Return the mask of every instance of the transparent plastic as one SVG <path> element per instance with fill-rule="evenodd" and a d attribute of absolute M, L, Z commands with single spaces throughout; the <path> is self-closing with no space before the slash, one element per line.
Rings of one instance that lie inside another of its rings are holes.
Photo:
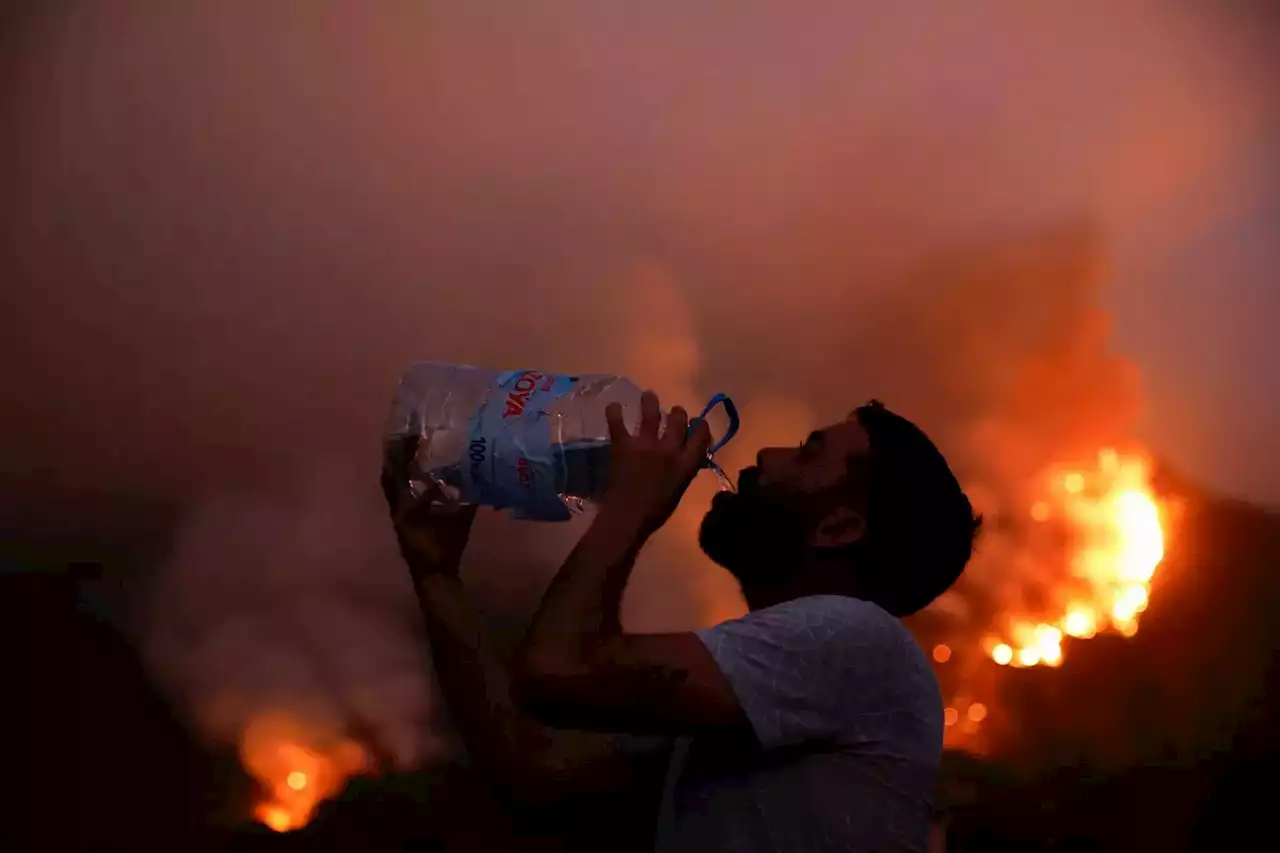
<path fill-rule="evenodd" d="M 486 505 L 510 509 L 519 517 L 540 520 L 565 520 L 605 494 L 609 483 L 609 443 L 605 409 L 614 402 L 622 406 L 626 424 L 639 423 L 642 389 L 624 377 L 606 374 L 561 375 L 532 371 L 503 371 L 434 362 L 419 362 L 409 366 L 398 384 L 386 430 L 387 438 L 414 437 L 418 439 L 409 472 L 410 483 L 416 494 L 432 493 L 435 500 L 449 503 Z M 507 481 L 528 486 L 532 490 L 486 488 L 489 483 L 477 484 L 476 448 L 484 445 L 487 455 L 483 457 L 488 478 L 507 476 Z M 707 409 L 722 401 L 731 415 L 731 428 L 715 448 L 725 443 L 736 429 L 736 414 L 727 398 L 716 397 Z M 708 464 L 720 477 L 723 489 L 732 486 L 709 456 Z M 546 393 L 529 396 L 529 389 Z"/>

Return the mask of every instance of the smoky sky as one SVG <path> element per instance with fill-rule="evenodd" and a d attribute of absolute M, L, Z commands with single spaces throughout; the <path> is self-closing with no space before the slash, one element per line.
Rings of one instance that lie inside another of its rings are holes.
<path fill-rule="evenodd" d="M 873 395 L 921 422 L 985 501 L 1021 500 L 1027 476 L 1048 462 L 1135 440 L 1212 488 L 1273 503 L 1280 497 L 1274 291 L 1280 199 L 1270 47 L 1255 8 L 1147 2 L 1001 3 L 628 3 L 98 3 L 34 5 L 5 25 L 0 369 L 6 390 L 5 462 L 10 480 L 79 484 L 168 496 L 188 509 L 157 587 L 152 648 L 177 690 L 211 717 L 263 693 L 360 696 L 368 706 L 410 709 L 379 724 L 398 755 L 421 754 L 411 718 L 426 698 L 407 589 L 389 552 L 374 483 L 378 433 L 398 371 L 417 357 L 518 368 L 626 373 L 689 406 L 716 390 L 738 396 L 747 422 L 733 464 L 764 440 L 791 441 Z M 733 614 L 734 589 L 688 546 L 698 507 L 682 512 L 638 570 L 629 617 L 649 628 L 673 627 Z M 477 534 L 485 570 L 475 582 L 497 615 L 533 597 L 577 527 L 537 530 L 488 519 Z M 299 646 L 293 622 L 336 626 Z M 299 663 L 317 647 L 332 666 L 324 678 Z M 365 609 L 335 603 L 333 588 L 353 588 Z M 268 662 L 244 663 L 264 646 L 278 651 Z"/>

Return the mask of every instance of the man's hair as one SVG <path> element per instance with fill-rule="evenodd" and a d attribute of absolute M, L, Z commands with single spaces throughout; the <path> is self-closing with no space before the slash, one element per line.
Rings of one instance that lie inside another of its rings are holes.
<path fill-rule="evenodd" d="M 894 615 L 905 616 L 923 609 L 955 582 L 970 558 L 981 522 L 944 457 L 928 437 L 914 424 L 874 400 L 856 410 L 857 419 L 869 437 L 869 452 L 850 461 L 851 467 L 862 467 L 860 479 L 866 484 L 865 534 L 849 551 L 856 562 L 859 586 L 867 597 Z"/>

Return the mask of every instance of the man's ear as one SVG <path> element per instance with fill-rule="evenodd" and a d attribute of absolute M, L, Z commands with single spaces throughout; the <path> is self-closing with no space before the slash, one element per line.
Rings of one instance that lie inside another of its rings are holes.
<path fill-rule="evenodd" d="M 822 549 L 837 548 L 853 544 L 862 538 L 866 529 L 866 523 L 864 517 L 853 509 L 846 506 L 838 506 L 823 519 L 810 538 L 810 546 Z"/>

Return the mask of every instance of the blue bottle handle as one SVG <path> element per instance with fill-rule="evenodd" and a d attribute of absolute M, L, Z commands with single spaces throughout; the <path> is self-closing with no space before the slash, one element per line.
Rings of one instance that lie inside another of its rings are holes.
<path fill-rule="evenodd" d="M 728 428 L 724 435 L 714 442 L 708 450 L 709 457 L 715 454 L 733 438 L 739 430 L 740 424 L 739 414 L 734 403 L 728 395 L 721 393 L 712 396 L 700 414 L 690 422 L 690 433 L 699 422 L 704 421 L 710 412 L 718 405 L 722 405 L 729 422 Z"/>

